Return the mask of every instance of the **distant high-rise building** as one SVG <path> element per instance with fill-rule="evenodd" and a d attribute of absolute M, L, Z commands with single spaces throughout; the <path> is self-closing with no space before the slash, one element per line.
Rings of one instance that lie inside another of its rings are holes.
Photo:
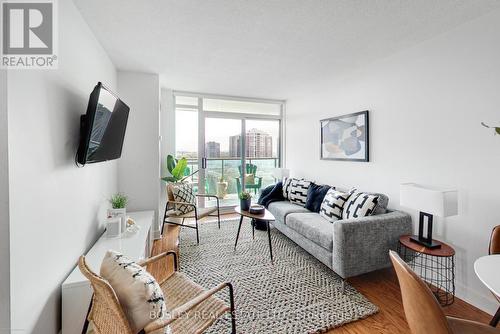
<path fill-rule="evenodd" d="M 219 158 L 220 156 L 220 143 L 212 141 L 206 143 L 206 148 L 205 146 L 206 152 L 206 157 L 209 158 Z"/>
<path fill-rule="evenodd" d="M 265 156 L 268 157 L 272 157 L 273 155 L 273 149 L 272 140 L 272 136 L 267 136 L 265 139 Z"/>
<path fill-rule="evenodd" d="M 229 157 L 240 157 L 241 155 L 241 137 L 240 135 L 236 135 L 234 136 L 230 136 L 229 139 Z"/>
<path fill-rule="evenodd" d="M 246 157 L 251 158 L 273 157 L 272 144 L 272 136 L 260 130 L 256 129 L 252 129 L 246 132 Z M 231 157 L 241 157 L 241 135 L 236 135 L 234 136 L 230 136 L 229 140 L 230 144 L 230 153 L 229 151 Z"/>

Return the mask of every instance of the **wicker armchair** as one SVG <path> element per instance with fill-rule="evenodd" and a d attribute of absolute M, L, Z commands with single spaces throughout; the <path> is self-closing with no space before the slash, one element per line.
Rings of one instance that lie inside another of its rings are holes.
<path fill-rule="evenodd" d="M 170 255 L 174 257 L 174 271 L 164 279 L 158 282 L 164 292 L 167 309 L 169 316 L 162 319 L 154 320 L 138 333 L 142 334 L 149 333 L 161 334 L 166 326 L 170 326 L 173 334 L 189 334 L 202 333 L 213 324 L 215 320 L 227 312 L 231 314 L 232 334 L 236 333 L 234 306 L 234 295 L 231 283 L 222 283 L 211 289 L 207 290 L 193 282 L 185 274 L 178 272 L 177 256 L 175 252 L 169 251 L 139 262 L 141 266 L 154 264 Z M 91 283 L 94 292 L 83 332 L 85 334 L 90 320 L 92 321 L 95 334 L 134 334 L 114 291 L 108 281 L 91 271 L 87 265 L 84 256 L 80 256 L 78 265 L 83 274 Z M 227 287 L 229 291 L 230 302 L 229 306 L 214 294 Z"/>
<path fill-rule="evenodd" d="M 167 188 L 167 200 L 161 231 L 163 236 L 164 224 L 178 225 L 182 227 L 193 228 L 196 230 L 197 243 L 199 244 L 199 237 L 198 220 L 208 216 L 218 217 L 218 226 L 220 229 L 220 214 L 219 199 L 216 195 L 200 194 L 194 195 L 199 198 L 214 198 L 216 201 L 216 206 L 205 208 L 199 208 L 195 205 L 191 203 L 175 201 L 173 192 L 172 185 L 168 183 Z M 178 214 L 174 207 L 177 205 L 183 205 L 192 207 L 193 211 L 183 214 Z M 184 224 L 186 218 L 195 218 L 195 226 L 185 225 Z M 179 223 L 177 220 L 183 220 Z"/>

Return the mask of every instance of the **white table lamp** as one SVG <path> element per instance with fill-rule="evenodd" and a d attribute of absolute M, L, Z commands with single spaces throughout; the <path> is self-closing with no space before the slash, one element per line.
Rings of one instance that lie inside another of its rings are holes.
<path fill-rule="evenodd" d="M 455 190 L 442 190 L 424 186 L 413 183 L 405 183 L 400 185 L 400 206 L 420 211 L 419 222 L 419 229 L 418 236 L 413 236 L 409 239 L 428 248 L 439 248 L 440 245 L 432 241 L 433 216 L 446 217 L 458 215 L 458 192 Z M 425 221 L 427 224 L 427 232 L 424 237 L 424 227 Z"/>

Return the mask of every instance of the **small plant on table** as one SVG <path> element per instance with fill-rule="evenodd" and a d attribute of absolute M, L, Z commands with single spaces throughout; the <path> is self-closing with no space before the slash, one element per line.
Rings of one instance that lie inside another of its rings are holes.
<path fill-rule="evenodd" d="M 117 193 L 113 195 L 112 195 L 109 201 L 113 209 L 121 209 L 126 208 L 127 202 L 128 204 L 128 197 L 125 195 L 121 193 Z"/>
<path fill-rule="evenodd" d="M 250 207 L 252 195 L 248 192 L 244 191 L 239 194 L 240 202 L 240 206 L 241 210 L 246 211 L 248 211 Z"/>

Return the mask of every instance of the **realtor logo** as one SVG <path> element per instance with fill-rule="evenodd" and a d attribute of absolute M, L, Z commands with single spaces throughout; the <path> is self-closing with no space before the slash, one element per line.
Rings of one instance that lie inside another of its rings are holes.
<path fill-rule="evenodd" d="M 48 0 L 14 1 L 1 1 L 2 33 L 2 51 L 1 68 L 29 69 L 40 68 L 44 69 L 57 67 L 57 56 L 55 53 L 57 44 L 56 23 L 57 14 L 55 0 Z"/>

